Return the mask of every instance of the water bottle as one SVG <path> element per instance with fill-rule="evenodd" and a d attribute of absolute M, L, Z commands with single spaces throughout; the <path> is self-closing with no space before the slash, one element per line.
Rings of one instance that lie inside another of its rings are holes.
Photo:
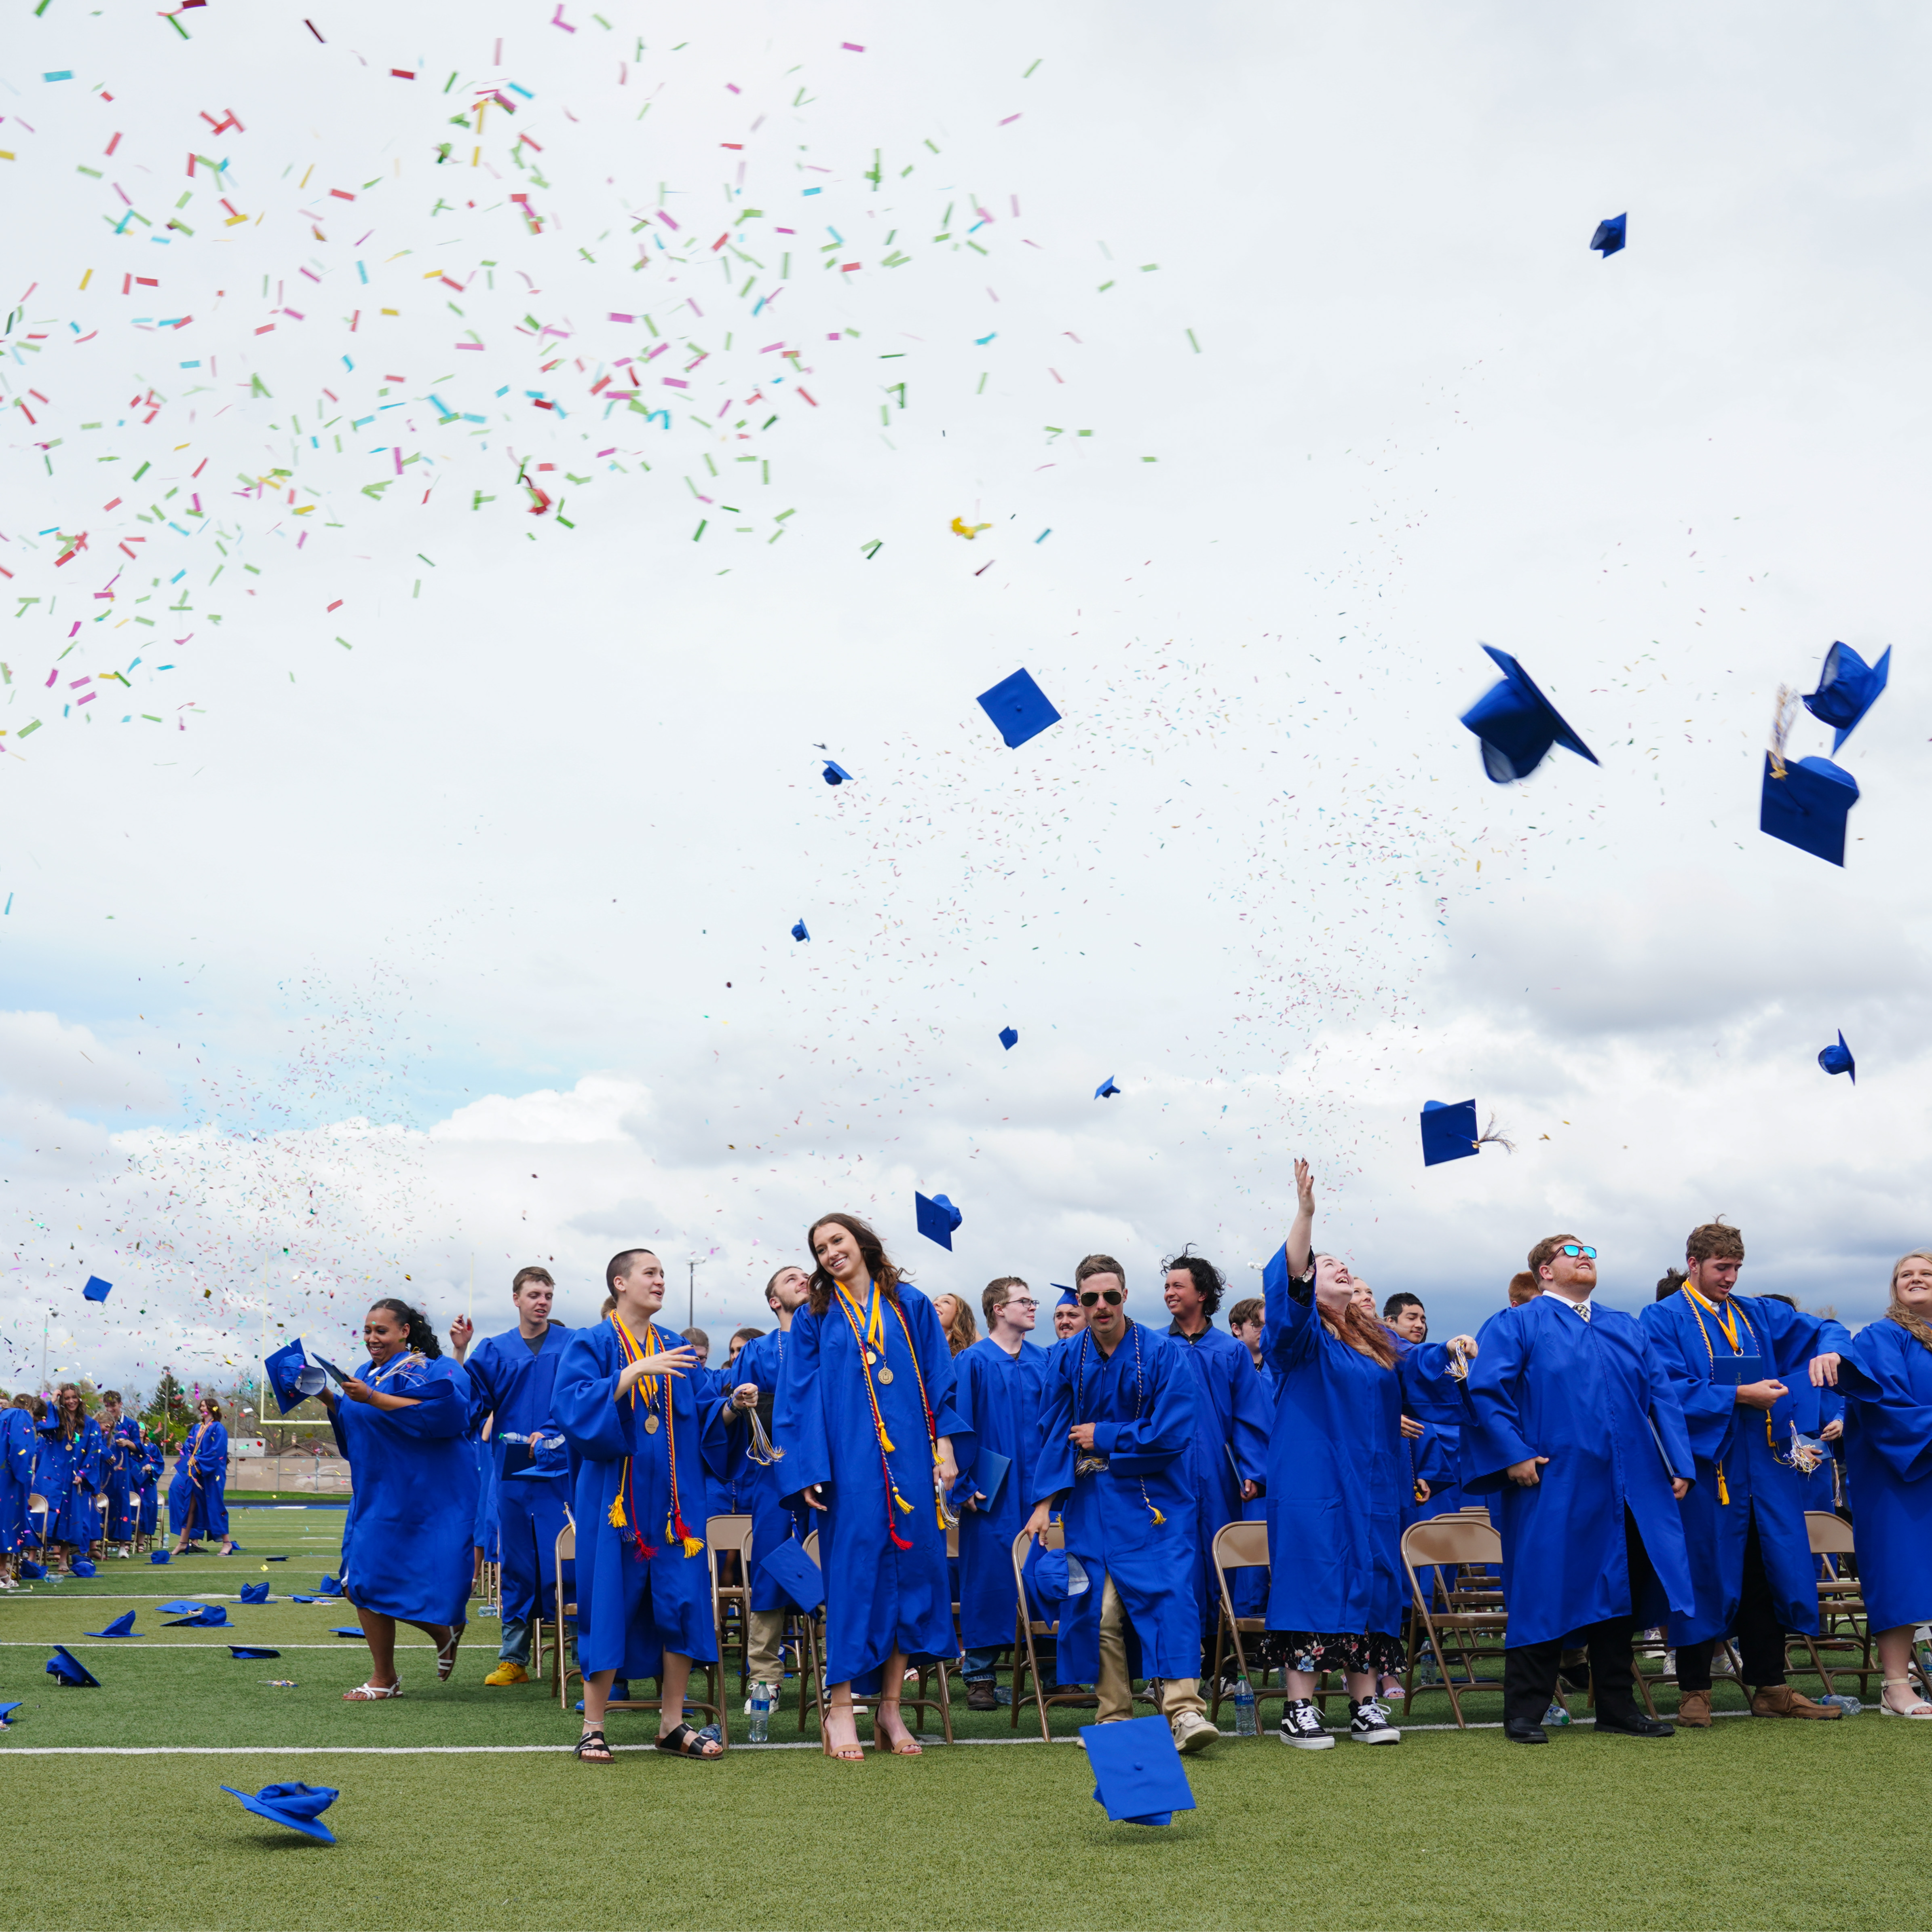
<path fill-rule="evenodd" d="M 1238 1737 L 1252 1737 L 1257 1734 L 1256 1704 L 1253 1691 L 1246 1678 L 1244 1676 L 1238 1679 L 1233 1700 L 1235 1712 L 1235 1735 Z"/>
<path fill-rule="evenodd" d="M 751 1700 L 750 1742 L 762 1744 L 768 1741 L 770 1719 L 773 1704 L 772 1687 L 761 1681 L 754 1684 Z"/>
<path fill-rule="evenodd" d="M 1545 1713 L 1542 1720 L 1543 1727 L 1567 1726 L 1572 1723 L 1571 1714 L 1561 1702 L 1552 1702 Z"/>
<path fill-rule="evenodd" d="M 1864 1707 L 1857 1698 L 1837 1694 L 1828 1694 L 1818 1700 L 1822 1706 L 1839 1709 L 1846 1718 L 1856 1717 Z"/>

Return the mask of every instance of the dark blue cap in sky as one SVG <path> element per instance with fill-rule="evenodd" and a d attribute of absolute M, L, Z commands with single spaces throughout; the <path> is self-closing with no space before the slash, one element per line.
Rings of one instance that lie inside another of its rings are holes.
<path fill-rule="evenodd" d="M 1589 245 L 1606 258 L 1627 246 L 1628 212 L 1599 221 Z"/>
<path fill-rule="evenodd" d="M 950 1251 L 952 1234 L 963 1222 L 963 1214 L 943 1192 L 930 1198 L 916 1192 L 916 1214 L 919 1232 Z"/>
<path fill-rule="evenodd" d="M 1112 1076 L 1108 1076 L 1104 1082 L 1095 1090 L 1094 1098 L 1113 1097 L 1119 1095 L 1121 1090 L 1118 1087 Z"/>
<path fill-rule="evenodd" d="M 998 1036 L 1003 1048 L 1010 1051 L 1017 1042 L 1018 1036 L 1017 1030 L 1010 1025 L 1002 1029 Z"/>
<path fill-rule="evenodd" d="M 1080 1726 L 1080 1732 L 1096 1780 L 1094 1796 L 1111 1820 L 1149 1826 L 1167 1826 L 1175 1810 L 1195 1808 L 1195 1802 L 1167 1719 L 1157 1714 L 1129 1720 Z"/>
<path fill-rule="evenodd" d="M 811 936 L 805 922 L 801 917 L 790 929 L 791 935 L 795 940 L 801 942 L 808 940 Z"/>
<path fill-rule="evenodd" d="M 1560 744 L 1594 764 L 1599 761 L 1558 712 L 1513 656 L 1485 644 L 1481 647 L 1505 675 L 1460 721 L 1480 740 L 1485 770 L 1493 783 L 1504 784 L 1526 778 L 1537 768 L 1553 745 Z"/>
<path fill-rule="evenodd" d="M 828 759 L 824 761 L 823 778 L 828 785 L 835 786 L 853 781 L 853 775 L 845 770 L 835 761 Z"/>
<path fill-rule="evenodd" d="M 1834 755 L 1887 686 L 1891 650 L 1888 646 L 1875 665 L 1868 666 L 1858 652 L 1841 642 L 1834 642 L 1827 653 L 1821 671 L 1818 689 L 1803 698 L 1804 706 L 1817 719 L 1834 728 Z"/>
<path fill-rule="evenodd" d="M 1852 1084 L 1856 1085 L 1856 1065 L 1853 1056 L 1845 1042 L 1843 1032 L 1839 1030 L 1836 1046 L 1828 1045 L 1819 1052 L 1818 1059 L 1820 1065 L 1829 1075 L 1846 1074 L 1850 1076 Z"/>
<path fill-rule="evenodd" d="M 1479 1132 L 1474 1100 L 1460 1103 L 1446 1104 L 1431 1100 L 1425 1102 L 1420 1117 L 1421 1142 L 1426 1167 L 1477 1154 Z"/>
<path fill-rule="evenodd" d="M 977 700 L 999 730 L 1008 748 L 1017 748 L 1059 721 L 1061 716 L 1029 674 L 1022 668 L 980 694 Z"/>
<path fill-rule="evenodd" d="M 1826 758 L 1816 758 L 1781 760 L 1768 752 L 1766 756 L 1761 802 L 1760 830 L 1766 833 L 1834 864 L 1844 866 L 1847 816 L 1860 795 L 1852 776 Z"/>
<path fill-rule="evenodd" d="M 90 1276 L 83 1288 L 84 1298 L 90 1301 L 104 1303 L 112 1290 L 112 1284 L 98 1276 Z"/>

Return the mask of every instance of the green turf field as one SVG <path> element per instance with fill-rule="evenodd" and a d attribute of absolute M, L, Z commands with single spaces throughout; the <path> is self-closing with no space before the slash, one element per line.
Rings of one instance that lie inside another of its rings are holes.
<path fill-rule="evenodd" d="M 496 1625 L 479 1619 L 449 1683 L 437 1684 L 427 1644 L 401 1652 L 402 1700 L 368 1707 L 340 1702 L 366 1672 L 366 1650 L 328 1631 L 354 1620 L 340 1600 L 305 1606 L 285 1600 L 335 1567 L 340 1510 L 238 1510 L 241 1556 L 103 1564 L 100 1576 L 0 1598 L 0 1701 L 25 1700 L 0 1742 L 10 1926 L 268 1929 L 322 1914 L 358 1929 L 687 1924 L 829 1928 L 1918 1928 L 1932 1917 L 1909 1822 L 1932 1766 L 1932 1734 L 1868 1714 L 1830 1726 L 1732 1718 L 1666 1742 L 1594 1736 L 1585 1721 L 1538 1750 L 1507 1745 L 1496 1730 L 1409 1730 L 1400 1747 L 1300 1754 L 1268 1738 L 1225 1742 L 1188 1766 L 1199 1808 L 1163 1832 L 1106 1823 L 1076 1744 L 1014 1743 L 1006 1714 L 956 1718 L 958 1748 L 934 1743 L 922 1760 L 833 1766 L 812 1750 L 737 1748 L 718 1764 L 676 1763 L 646 1751 L 654 1715 L 614 1712 L 614 1766 L 580 1767 L 566 1753 L 578 1726 L 538 1685 L 486 1690 Z M 294 1779 L 340 1786 L 332 1850 L 266 1825 L 219 1790 Z M 154 1606 L 177 1597 L 226 1603 L 230 1630 L 164 1630 Z M 66 1642 L 102 1681 L 100 1690 L 58 1690 L 43 1670 L 53 1642 Z M 129 1608 L 140 1612 L 135 1640 L 103 1642 L 82 1635 Z M 228 1641 L 280 1648 L 275 1662 L 231 1660 Z M 1420 1701 L 1412 1724 L 1447 1723 L 1446 1698 Z M 276 1601 L 237 1606 L 240 1585 L 265 1580 Z M 788 1711 L 773 1734 L 789 1745 L 800 1736 Z M 1079 1714 L 1060 1712 L 1055 1729 L 1070 1738 Z"/>

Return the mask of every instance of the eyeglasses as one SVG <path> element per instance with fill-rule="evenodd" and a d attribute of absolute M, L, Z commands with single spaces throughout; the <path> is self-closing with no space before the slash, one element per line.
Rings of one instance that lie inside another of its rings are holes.
<path fill-rule="evenodd" d="M 1039 1304 L 1036 1300 L 1028 1298 L 1010 1298 L 1000 1306 L 1025 1309 L 1036 1309 Z"/>
<path fill-rule="evenodd" d="M 1118 1307 L 1124 1299 L 1124 1291 L 1092 1291 L 1082 1292 L 1078 1298 L 1081 1306 L 1090 1309 L 1103 1299 L 1110 1307 Z"/>
<path fill-rule="evenodd" d="M 1594 1246 L 1581 1245 L 1575 1243 L 1562 1244 L 1558 1252 L 1568 1258 L 1595 1259 L 1598 1252 Z"/>

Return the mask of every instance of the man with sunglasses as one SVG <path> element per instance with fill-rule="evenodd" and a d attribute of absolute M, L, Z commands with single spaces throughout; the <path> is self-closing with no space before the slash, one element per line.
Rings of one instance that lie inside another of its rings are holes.
<path fill-rule="evenodd" d="M 975 1461 L 963 1472 L 953 1494 L 959 1508 L 960 1623 L 969 1710 L 989 1712 L 997 1708 L 996 1670 L 999 1656 L 1014 1637 L 1018 1601 L 1010 1550 L 1030 1510 L 1048 1356 L 1028 1339 L 1038 1319 L 1038 1301 L 1024 1280 L 1004 1276 L 989 1282 L 981 1298 L 988 1334 L 956 1358 L 952 1406 L 975 1441 Z"/>
<path fill-rule="evenodd" d="M 1696 1600 L 1678 1508 L 1695 1468 L 1683 1412 L 1670 1376 L 1634 1316 L 1595 1301 L 1597 1250 L 1571 1234 L 1538 1242 L 1527 1262 L 1540 1292 L 1486 1322 L 1465 1385 L 1470 1417 L 1461 1444 L 1462 1486 L 1473 1498 L 1489 1497 L 1501 1532 L 1508 1625 L 1504 1656 L 1505 1736 L 1516 1743 L 1546 1743 L 1540 1720 L 1553 1696 L 1564 1636 L 1577 1632 L 1588 1648 L 1598 1732 L 1648 1737 L 1672 1736 L 1672 1726 L 1650 1718 L 1634 1699 L 1633 1628 L 1690 1616 Z"/>
<path fill-rule="evenodd" d="M 1066 1550 L 1087 1570 L 1090 1587 L 1068 1600 L 1060 1611 L 1056 1666 L 1061 1682 L 1096 1684 L 1098 1723 L 1121 1721 L 1132 1716 L 1132 1676 L 1161 1678 L 1161 1706 L 1180 1751 L 1196 1752 L 1219 1738 L 1200 1695 L 1201 1617 L 1195 1577 L 1195 1496 L 1188 1477 L 1198 1399 L 1197 1377 L 1178 1342 L 1126 1316 L 1124 1270 L 1112 1256 L 1089 1255 L 1076 1271 L 1076 1291 L 1086 1320 L 1085 1330 L 1051 1351 L 1028 1534 L 1037 1538 L 1057 1507 L 1061 1510 Z"/>

